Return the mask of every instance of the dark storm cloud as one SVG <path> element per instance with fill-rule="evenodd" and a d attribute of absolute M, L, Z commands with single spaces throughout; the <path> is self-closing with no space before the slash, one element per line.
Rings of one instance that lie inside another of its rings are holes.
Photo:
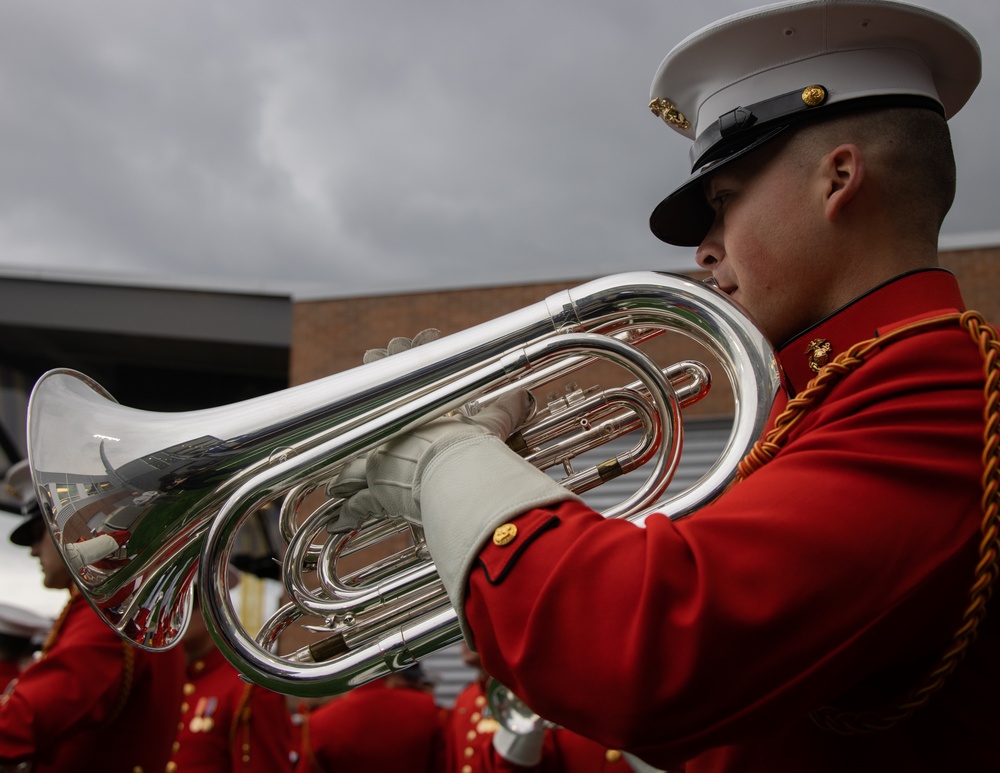
<path fill-rule="evenodd" d="M 97 0 L 85 4 L 21 0 L 0 7 L 0 264 L 72 271 L 98 269 L 125 275 L 211 283 L 312 286 L 316 291 L 350 293 L 582 277 L 630 268 L 685 268 L 693 265 L 691 251 L 666 249 L 648 234 L 645 221 L 652 206 L 686 172 L 687 146 L 645 110 L 649 81 L 668 48 L 699 26 L 750 5 L 722 0 L 681 6 L 665 2 L 517 2 L 494 4 L 448 2 L 278 3 L 264 1 L 151 3 Z M 948 233 L 995 230 L 997 163 L 985 128 L 1000 92 L 992 53 L 1000 25 L 996 4 L 934 2 L 977 34 L 986 52 L 987 75 L 974 100 L 953 122 L 960 164 L 960 197 L 945 227 Z"/>

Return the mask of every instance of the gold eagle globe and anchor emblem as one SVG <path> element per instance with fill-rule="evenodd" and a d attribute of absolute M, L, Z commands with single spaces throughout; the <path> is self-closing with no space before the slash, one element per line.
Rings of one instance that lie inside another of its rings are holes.
<path fill-rule="evenodd" d="M 832 350 L 832 346 L 828 340 L 819 338 L 810 341 L 804 353 L 809 356 L 808 365 L 812 371 L 818 373 L 829 361 Z"/>
<path fill-rule="evenodd" d="M 690 128 L 690 122 L 684 114 L 669 100 L 662 98 L 655 98 L 649 102 L 649 108 L 653 114 L 659 117 L 669 125 L 683 131 Z"/>

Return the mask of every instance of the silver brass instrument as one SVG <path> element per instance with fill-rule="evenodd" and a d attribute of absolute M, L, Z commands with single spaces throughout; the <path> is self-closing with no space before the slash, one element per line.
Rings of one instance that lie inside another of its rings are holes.
<path fill-rule="evenodd" d="M 341 502 L 322 497 L 326 484 L 347 461 L 424 422 L 454 410 L 474 411 L 507 389 L 537 387 L 600 358 L 625 368 L 637 382 L 622 389 L 576 395 L 558 410 L 541 411 L 520 433 L 521 452 L 542 469 L 562 464 L 569 474 L 563 484 L 582 492 L 611 476 L 643 466 L 651 470 L 640 489 L 605 514 L 641 524 L 652 511 L 682 518 L 721 493 L 764 426 L 779 386 L 773 352 L 761 334 L 725 294 L 687 277 L 653 272 L 632 272 L 592 281 L 491 321 L 382 360 L 269 395 L 218 408 L 163 414 L 123 407 L 86 375 L 63 369 L 47 372 L 34 387 L 28 409 L 29 458 L 38 497 L 48 526 L 84 595 L 110 626 L 139 647 L 157 649 L 175 645 L 187 625 L 196 571 L 204 617 L 223 654 L 249 679 L 275 691 L 308 697 L 335 694 L 394 671 L 461 639 L 457 620 L 416 527 L 394 520 L 374 520 L 352 535 L 329 535 L 326 528 Z M 736 414 L 728 445 L 697 485 L 666 499 L 664 493 L 679 460 L 682 435 L 680 407 L 706 392 L 708 373 L 699 363 L 682 363 L 663 370 L 635 345 L 668 329 L 700 342 L 720 360 L 734 390 Z M 226 571 L 239 527 L 263 507 L 281 502 L 281 530 L 288 543 L 281 569 L 290 600 L 254 636 L 244 630 L 230 600 Z M 640 427 L 642 439 L 636 448 L 600 466 L 575 473 L 568 458 Z M 337 570 L 341 560 L 402 531 L 413 531 L 411 547 L 348 574 Z M 287 655 L 274 654 L 279 635 L 302 617 L 319 617 L 319 641 Z M 307 515 L 299 511 L 318 498 L 322 503 Z M 574 427 L 569 439 L 552 441 Z"/>

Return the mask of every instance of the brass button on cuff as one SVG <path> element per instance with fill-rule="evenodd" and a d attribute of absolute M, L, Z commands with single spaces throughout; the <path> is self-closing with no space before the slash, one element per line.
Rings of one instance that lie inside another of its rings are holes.
<path fill-rule="evenodd" d="M 511 523 L 507 523 L 496 528 L 493 535 L 493 543 L 498 546 L 504 546 L 509 544 L 517 537 L 517 526 Z"/>

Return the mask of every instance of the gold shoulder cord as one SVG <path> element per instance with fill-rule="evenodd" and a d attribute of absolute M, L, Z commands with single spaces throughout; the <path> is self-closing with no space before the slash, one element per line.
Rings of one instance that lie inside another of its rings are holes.
<path fill-rule="evenodd" d="M 41 648 L 41 657 L 45 657 L 57 640 L 63 626 L 72 606 L 73 601 L 78 592 L 75 585 L 71 589 L 69 599 L 63 607 L 59 615 L 47 633 Z"/>
<path fill-rule="evenodd" d="M 986 613 L 986 604 L 998 572 L 998 555 L 1000 551 L 1000 398 L 1000 343 L 995 332 L 978 312 L 968 311 L 919 321 L 896 329 L 882 337 L 860 342 L 823 367 L 802 392 L 790 401 L 767 436 L 758 441 L 739 466 L 736 481 L 742 480 L 771 459 L 785 443 L 790 432 L 836 383 L 864 362 L 877 350 L 902 337 L 956 323 L 962 326 L 977 344 L 983 359 L 984 393 L 983 463 L 979 557 L 970 591 L 970 601 L 948 649 L 921 682 L 893 705 L 865 712 L 848 712 L 826 705 L 809 714 L 819 727 L 845 734 L 861 733 L 887 729 L 907 719 L 939 690 L 963 657 Z"/>
<path fill-rule="evenodd" d="M 317 708 L 313 706 L 305 717 L 301 729 L 301 743 L 302 755 L 308 759 L 312 770 L 322 770 L 323 767 L 317 758 L 312 743 L 310 731 L 310 714 Z"/>
<path fill-rule="evenodd" d="M 230 742 L 231 746 L 236 744 L 239 729 L 242 728 L 242 739 L 240 743 L 240 749 L 241 761 L 245 767 L 250 761 L 250 728 L 251 708 L 249 703 L 253 684 L 247 684 L 235 709 L 230 732 Z"/>
<path fill-rule="evenodd" d="M 121 682 L 117 704 L 112 712 L 105 721 L 105 726 L 114 721 L 121 713 L 124 709 L 130 695 L 134 677 L 135 650 L 128 642 L 123 640 L 122 642 L 123 658 L 123 665 Z"/>

